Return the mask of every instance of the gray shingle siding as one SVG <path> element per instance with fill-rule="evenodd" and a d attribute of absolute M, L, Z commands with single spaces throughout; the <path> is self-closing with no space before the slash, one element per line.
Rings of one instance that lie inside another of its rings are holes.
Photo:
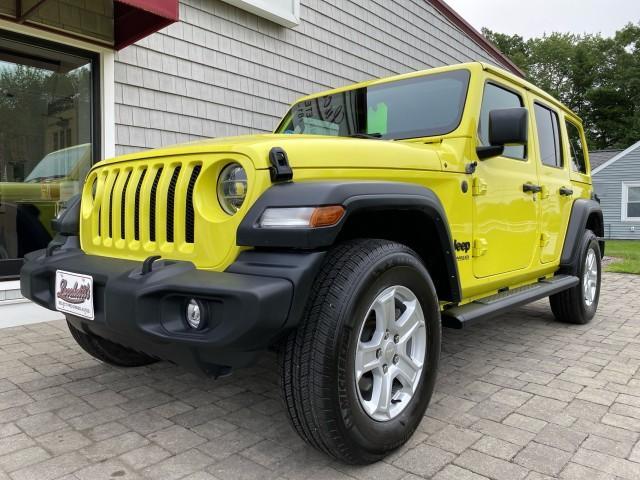
<path fill-rule="evenodd" d="M 424 0 L 404 0 L 399 2 L 384 0 L 302 0 L 300 25 L 290 30 L 218 0 L 181 0 L 179 22 L 119 52 L 115 62 L 116 132 L 116 154 L 202 138 L 271 131 L 290 103 L 304 94 L 368 79 L 464 61 L 479 60 L 495 64 L 496 60 L 469 38 Z"/>
<path fill-rule="evenodd" d="M 622 221 L 622 182 L 640 182 L 640 145 L 635 149 L 593 175 L 593 180 L 596 192 L 601 199 L 605 226 L 605 237 L 616 239 L 640 239 L 640 222 Z"/>

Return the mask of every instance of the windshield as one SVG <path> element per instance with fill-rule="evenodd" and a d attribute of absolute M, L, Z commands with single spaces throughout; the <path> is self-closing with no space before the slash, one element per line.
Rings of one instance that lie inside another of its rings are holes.
<path fill-rule="evenodd" d="M 449 72 L 432 74 L 342 92 L 299 102 L 293 106 L 276 132 L 288 134 L 307 134 L 341 136 L 368 136 L 390 139 L 406 139 L 447 134 L 456 129 L 460 122 L 465 102 L 470 75 L 469 70 L 457 70 Z"/>
<path fill-rule="evenodd" d="M 60 178 L 68 177 L 81 160 L 88 164 L 91 146 L 92 145 L 87 143 L 69 148 L 52 152 L 44 157 L 40 161 L 26 178 L 24 182 L 38 182 Z"/>

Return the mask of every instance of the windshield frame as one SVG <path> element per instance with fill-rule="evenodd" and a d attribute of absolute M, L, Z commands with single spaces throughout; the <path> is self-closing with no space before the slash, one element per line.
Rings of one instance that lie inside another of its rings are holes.
<path fill-rule="evenodd" d="M 305 101 L 321 99 L 331 95 L 342 94 L 355 91 L 361 89 L 373 88 L 408 81 L 416 81 L 431 76 L 444 76 L 464 72 L 467 74 L 466 85 L 459 101 L 456 120 L 448 130 L 436 133 L 426 132 L 416 135 L 396 137 L 384 135 L 379 139 L 386 140 L 414 140 L 423 138 L 440 137 L 450 134 L 458 130 L 463 122 L 472 85 L 473 79 L 473 73 L 470 68 L 465 67 L 453 69 L 421 72 L 417 75 L 405 76 L 401 78 L 393 77 L 389 79 L 382 79 L 366 85 L 357 84 L 351 87 L 342 88 L 304 97 L 298 100 L 291 105 L 274 130 L 274 134 L 293 135 L 306 135 L 303 133 L 284 133 L 284 128 L 289 122 L 297 105 Z M 331 137 L 346 138 L 360 138 L 358 137 L 343 135 L 330 135 Z M 308 134 L 308 135 L 321 136 L 316 134 Z M 363 134 L 363 138 L 366 133 L 359 132 Z"/>

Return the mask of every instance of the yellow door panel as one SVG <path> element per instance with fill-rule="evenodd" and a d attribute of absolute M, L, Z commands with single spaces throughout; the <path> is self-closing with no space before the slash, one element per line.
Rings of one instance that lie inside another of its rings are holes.
<path fill-rule="evenodd" d="M 527 158 L 527 149 L 523 146 L 506 146 L 502 156 L 491 158 L 478 162 L 472 184 L 473 202 L 473 272 L 475 277 L 482 278 L 525 269 L 531 265 L 539 250 L 539 235 L 537 193 L 523 191 L 523 185 L 527 183 L 534 185 L 538 184 L 538 174 L 535 163 L 531 158 Z M 489 112 L 496 109 L 525 107 L 526 91 L 502 84 L 499 80 L 489 76 L 484 86 L 478 125 L 478 140 L 480 145 L 488 145 Z M 529 139 L 533 136 L 529 125 Z"/>
<path fill-rule="evenodd" d="M 541 188 L 539 204 L 541 226 L 540 257 L 540 262 L 547 263 L 559 261 L 563 245 L 566 228 L 569 219 L 573 197 L 566 154 L 563 147 L 564 137 L 561 125 L 561 118 L 556 109 L 535 98 L 530 106 L 530 110 L 534 112 L 532 119 L 533 126 L 536 133 L 536 140 L 531 151 L 538 169 Z"/>
<path fill-rule="evenodd" d="M 537 184 L 537 173 L 534 163 L 503 157 L 497 157 L 480 162 L 475 173 L 485 187 L 484 192 L 474 196 L 473 207 L 474 230 L 473 241 L 474 248 L 473 269 L 475 277 L 483 277 L 528 268 L 538 249 L 538 209 L 535 194 L 523 192 L 523 184 L 527 182 Z"/>

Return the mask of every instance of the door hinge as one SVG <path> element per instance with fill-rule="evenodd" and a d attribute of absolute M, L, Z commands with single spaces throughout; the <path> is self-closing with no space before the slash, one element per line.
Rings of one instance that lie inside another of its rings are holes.
<path fill-rule="evenodd" d="M 472 192 L 473 196 L 477 196 L 486 194 L 487 190 L 487 184 L 481 179 L 477 177 L 474 177 L 472 183 Z"/>
<path fill-rule="evenodd" d="M 482 238 L 477 238 L 479 239 L 474 239 L 473 244 L 473 251 L 472 253 L 473 257 L 478 257 L 486 254 L 488 249 L 488 243 L 486 239 Z"/>
<path fill-rule="evenodd" d="M 549 234 L 545 233 L 541 233 L 540 238 L 540 246 L 543 247 L 547 246 L 549 243 L 550 242 L 550 238 Z"/>

